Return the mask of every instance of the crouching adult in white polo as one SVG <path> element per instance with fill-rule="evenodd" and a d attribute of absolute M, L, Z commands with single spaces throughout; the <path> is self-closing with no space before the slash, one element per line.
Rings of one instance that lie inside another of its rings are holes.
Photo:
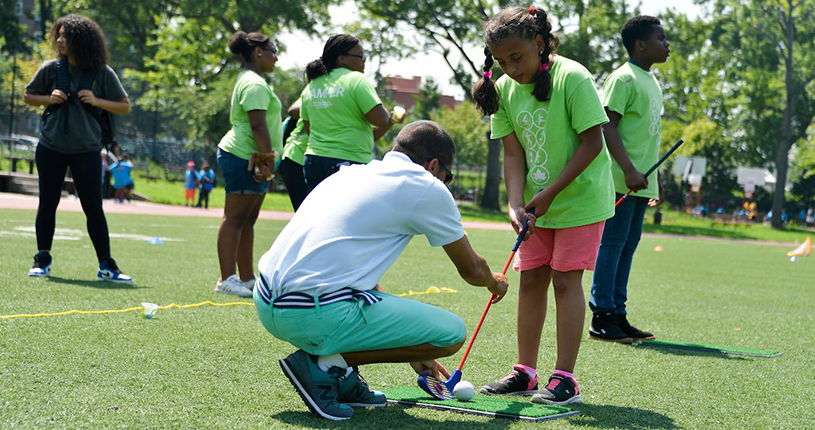
<path fill-rule="evenodd" d="M 353 416 L 352 406 L 381 406 L 387 402 L 384 394 L 371 390 L 359 375 L 358 366 L 371 363 L 408 362 L 418 374 L 450 375 L 435 359 L 454 354 L 464 343 L 467 329 L 459 316 L 437 307 L 385 293 L 378 282 L 415 235 L 425 235 L 432 246 L 442 246 L 464 280 L 470 284 L 485 287 L 500 300 L 507 291 L 507 278 L 490 270 L 484 258 L 474 251 L 464 233 L 453 197 L 445 185 L 453 178 L 447 167 L 452 164 L 455 153 L 454 143 L 442 127 L 430 121 L 418 121 L 405 126 L 396 138 L 394 148 L 380 161 L 344 167 L 323 182 L 309 195 L 259 263 L 260 273 L 254 295 L 258 315 L 265 328 L 277 338 L 290 343 L 300 349 L 279 362 L 283 371 L 313 413 L 334 420 L 347 419 Z"/>

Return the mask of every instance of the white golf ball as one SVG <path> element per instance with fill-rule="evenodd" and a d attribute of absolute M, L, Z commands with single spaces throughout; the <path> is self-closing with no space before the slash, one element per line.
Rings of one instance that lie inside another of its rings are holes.
<path fill-rule="evenodd" d="M 453 390 L 454 397 L 459 401 L 466 402 L 472 399 L 475 393 L 474 386 L 469 382 L 463 380 L 456 384 Z"/>
<path fill-rule="evenodd" d="M 791 262 L 796 262 L 797 260 L 798 259 L 794 256 L 793 255 L 790 259 Z"/>

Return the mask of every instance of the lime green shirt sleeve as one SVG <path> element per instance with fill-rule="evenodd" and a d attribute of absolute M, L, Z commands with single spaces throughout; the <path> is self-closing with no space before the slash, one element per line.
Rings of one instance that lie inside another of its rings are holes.
<path fill-rule="evenodd" d="M 501 98 L 501 93 L 496 82 L 496 91 L 498 91 L 499 105 L 498 110 L 490 117 L 491 125 L 491 139 L 499 139 L 509 135 L 514 132 L 513 126 L 510 120 L 506 107 L 507 102 Z"/>
<path fill-rule="evenodd" d="M 305 87 L 301 93 L 300 99 L 301 103 L 300 112 L 300 118 L 304 121 L 309 121 L 309 116 L 310 94 L 310 84 Z"/>
<path fill-rule="evenodd" d="M 592 77 L 589 75 L 573 79 L 574 85 L 572 91 L 568 93 L 566 103 L 571 121 L 571 127 L 579 134 L 594 126 L 608 123 L 609 121 L 599 97 Z"/>
<path fill-rule="evenodd" d="M 271 103 L 271 92 L 269 88 L 258 84 L 252 84 L 245 87 L 239 96 L 238 102 L 245 111 L 258 110 L 267 111 Z"/>
<path fill-rule="evenodd" d="M 611 76 L 604 82 L 603 95 L 603 106 L 621 115 L 625 115 L 626 110 L 629 102 L 629 87 L 621 77 L 617 76 Z"/>
<path fill-rule="evenodd" d="M 366 114 L 378 105 L 382 103 L 378 96 L 374 87 L 361 73 L 354 87 L 354 95 L 357 105 L 362 113 Z"/>

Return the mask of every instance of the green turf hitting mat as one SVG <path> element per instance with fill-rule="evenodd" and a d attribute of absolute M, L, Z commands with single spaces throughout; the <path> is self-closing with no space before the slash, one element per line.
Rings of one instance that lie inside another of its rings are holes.
<path fill-rule="evenodd" d="M 647 340 L 635 344 L 637 346 L 684 349 L 700 351 L 715 352 L 726 354 L 741 355 L 766 358 L 776 357 L 781 355 L 781 351 L 757 349 L 729 346 L 683 342 L 668 341 L 660 340 Z"/>
<path fill-rule="evenodd" d="M 389 403 L 402 405 L 423 407 L 441 410 L 447 410 L 490 417 L 496 417 L 538 422 L 573 416 L 581 413 L 567 407 L 543 405 L 530 402 L 528 398 L 520 397 L 521 401 L 513 400 L 509 397 L 476 395 L 468 402 L 463 402 L 456 400 L 441 400 L 435 399 L 418 387 L 403 387 L 382 390 L 387 397 Z"/>

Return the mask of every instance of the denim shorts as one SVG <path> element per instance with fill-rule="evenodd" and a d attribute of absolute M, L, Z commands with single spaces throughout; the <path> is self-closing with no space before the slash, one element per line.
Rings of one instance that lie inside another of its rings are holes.
<path fill-rule="evenodd" d="M 236 194 L 255 195 L 261 195 L 266 193 L 269 188 L 269 180 L 259 183 L 254 180 L 252 172 L 247 170 L 248 165 L 248 161 L 235 156 L 218 148 L 217 157 L 218 164 L 224 178 L 226 195 Z"/>

